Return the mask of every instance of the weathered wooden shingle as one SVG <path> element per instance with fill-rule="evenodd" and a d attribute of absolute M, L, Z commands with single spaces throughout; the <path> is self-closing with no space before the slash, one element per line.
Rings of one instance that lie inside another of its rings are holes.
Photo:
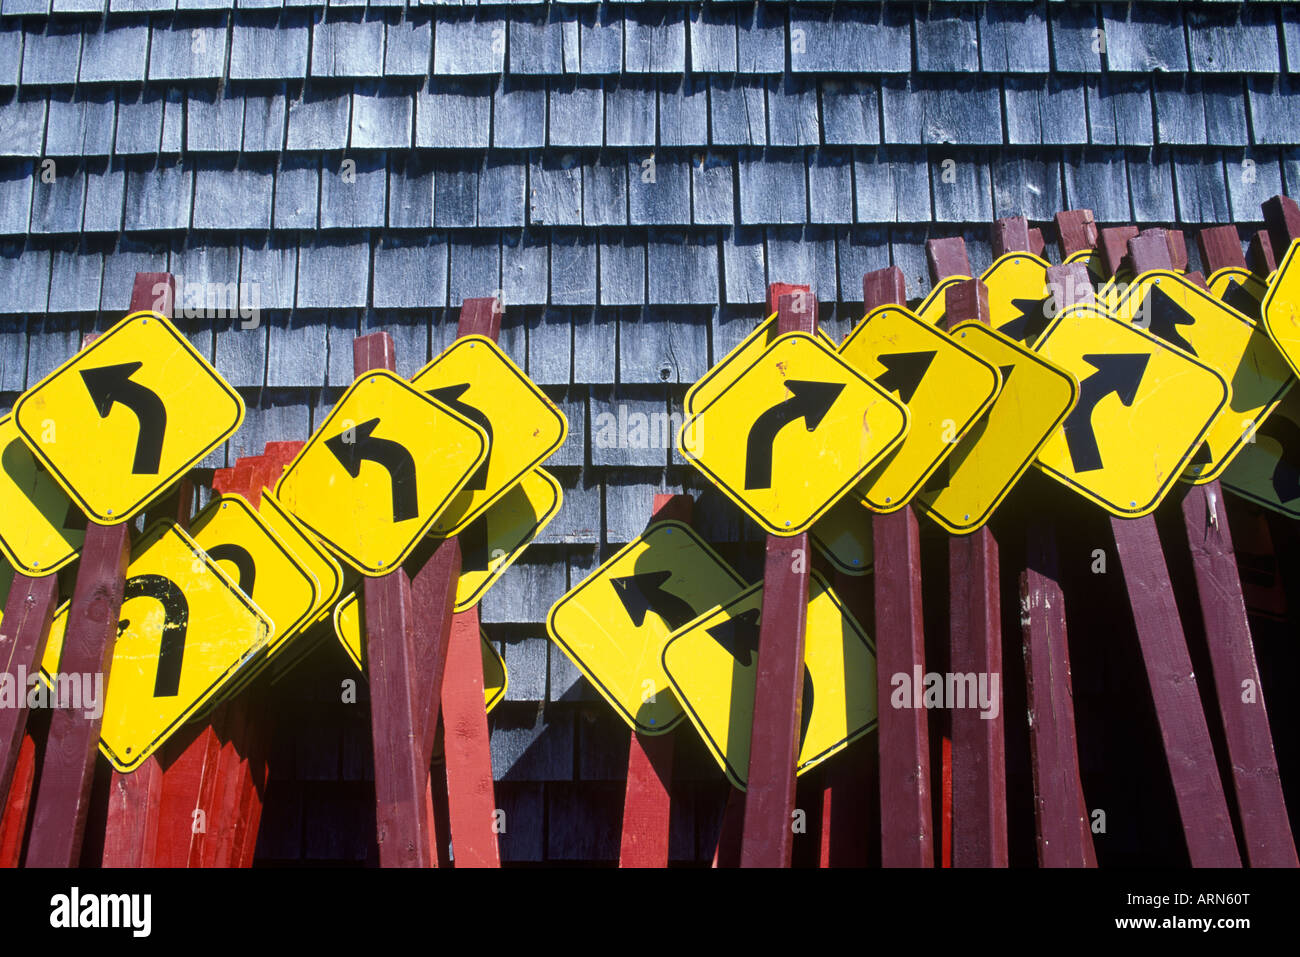
<path fill-rule="evenodd" d="M 628 222 L 628 185 L 629 171 L 628 152 L 619 151 L 603 151 L 581 166 L 582 184 L 582 222 L 588 226 L 622 226 Z M 638 177 L 641 171 L 638 164 L 633 171 Z"/>
<path fill-rule="evenodd" d="M 1151 84 L 1147 77 L 1125 77 L 1108 74 L 1087 80 L 1087 93 L 1090 142 L 1101 145 L 1148 146 L 1153 144 Z"/>
<path fill-rule="evenodd" d="M 457 306 L 466 299 L 492 296 L 500 287 L 500 243 L 495 235 L 463 234 L 453 234 L 450 243 L 449 283 L 448 292 L 449 304 Z"/>
<path fill-rule="evenodd" d="M 705 152 L 692 156 L 692 221 L 699 225 L 731 225 L 734 215 L 735 165 L 729 153 Z"/>
<path fill-rule="evenodd" d="M 1207 139 L 1211 145 L 1247 145 L 1251 140 L 1246 115 L 1247 100 L 1243 80 L 1239 77 L 1226 77 L 1208 76 L 1201 79 L 1205 104 Z"/>
<path fill-rule="evenodd" d="M 986 72 L 1001 73 L 1046 73 L 1050 68 L 1050 48 L 1045 5 L 987 3 L 978 5 L 979 50 L 980 68 Z"/>
<path fill-rule="evenodd" d="M 687 225 L 691 219 L 691 189 L 689 157 L 682 155 L 660 154 L 643 155 L 638 151 L 630 151 L 628 169 L 628 222 L 632 225 Z"/>
<path fill-rule="evenodd" d="M 326 88 L 310 88 L 289 103 L 288 118 L 287 149 L 293 151 L 339 150 L 346 147 L 349 134 L 350 98 L 345 92 Z"/>
<path fill-rule="evenodd" d="M 448 245 L 444 235 L 434 234 L 409 239 L 386 237 L 376 244 L 374 251 L 374 308 L 441 308 L 447 304 Z"/>
<path fill-rule="evenodd" d="M 286 97 L 282 87 L 267 95 L 247 95 L 245 99 L 242 151 L 246 154 L 267 152 L 278 153 L 285 147 Z"/>
<path fill-rule="evenodd" d="M 83 230 L 88 233 L 95 232 L 115 233 L 122 229 L 125 195 L 126 169 L 117 162 L 87 160 L 85 166 L 87 183 L 86 206 L 83 221 Z"/>
<path fill-rule="evenodd" d="M 296 241 L 290 241 L 278 238 L 264 238 L 255 242 L 247 242 L 241 251 L 239 281 L 256 299 L 258 306 L 263 309 L 288 310 L 294 306 L 297 276 L 298 245 Z"/>
<path fill-rule="evenodd" d="M 629 77 L 619 81 L 607 81 L 604 89 L 605 133 L 605 145 L 612 147 L 623 147 L 654 146 L 656 142 L 657 115 L 656 106 L 658 91 L 656 79 L 648 77 Z"/>
<path fill-rule="evenodd" d="M 0 96 L 0 114 L 4 124 L 0 141 L 0 155 L 11 156 L 41 156 L 45 138 L 46 128 L 47 102 L 45 95 L 24 92 Z"/>
<path fill-rule="evenodd" d="M 1189 69 L 1186 39 L 1183 26 L 1183 10 L 1180 4 L 1164 4 L 1135 5 L 1103 4 L 1101 8 L 1104 32 L 1106 61 L 1110 70 L 1143 73 L 1159 71 L 1185 71 Z"/>
<path fill-rule="evenodd" d="M 626 8 L 624 23 L 624 57 L 623 70 L 627 73 L 683 73 L 686 68 L 686 51 L 685 8 L 680 6 L 645 5 Z"/>
<path fill-rule="evenodd" d="M 721 241 L 723 260 L 723 301 L 729 303 L 746 303 L 765 302 L 767 294 L 764 234 L 762 229 L 753 227 L 746 228 L 738 227 L 722 231 Z M 720 356 L 738 342 L 739 337 L 722 351 L 717 347 L 715 333 L 715 356 Z"/>
<path fill-rule="evenodd" d="M 126 176 L 125 230 L 183 230 L 189 225 L 193 183 L 193 167 L 176 162 L 162 162 L 155 166 L 131 167 Z"/>
<path fill-rule="evenodd" d="M 629 384 L 662 383 L 691 384 L 707 372 L 708 344 L 711 309 L 685 309 L 668 312 L 651 307 L 622 309 L 619 313 L 619 382 Z"/>
<path fill-rule="evenodd" d="M 1122 152 L 1117 150 L 1067 150 L 1063 159 L 1063 167 L 1066 196 L 1066 208 L 1092 208 L 1098 222 L 1113 224 L 1124 224 L 1131 218 L 1131 209 L 1128 194 L 1126 166 Z"/>
<path fill-rule="evenodd" d="M 602 146 L 604 122 L 602 86 L 599 81 L 572 79 L 559 79 L 551 81 L 548 100 L 548 139 L 550 145 L 559 147 Z"/>
<path fill-rule="evenodd" d="M 717 302 L 719 287 L 719 259 L 716 236 L 711 232 L 676 233 L 651 229 L 647 241 L 648 302 L 668 304 L 711 303 Z"/>
<path fill-rule="evenodd" d="M 1162 144 L 1187 145 L 1202 145 L 1207 142 L 1206 113 L 1201 78 L 1190 74 L 1176 74 L 1167 76 L 1157 76 L 1153 78 L 1153 86 L 1156 140 Z"/>
<path fill-rule="evenodd" d="M 702 5 L 688 10 L 691 71 L 698 73 L 731 73 L 737 70 L 737 11 L 732 9 Z"/>
<path fill-rule="evenodd" d="M 115 126 L 116 97 L 110 90 L 83 91 L 74 98 L 71 94 L 52 93 L 49 102 L 45 150 L 46 156 L 107 156 L 112 152 Z"/>
<path fill-rule="evenodd" d="M 788 76 L 779 78 L 773 77 L 767 80 L 768 143 L 772 146 L 817 146 L 821 141 L 821 135 L 816 82 L 811 78 Z"/>
<path fill-rule="evenodd" d="M 51 279 L 48 308 L 50 312 L 93 312 L 99 308 L 103 270 L 103 253 L 80 245 L 55 246 L 52 252 Z"/>
<path fill-rule="evenodd" d="M 971 72 L 979 69 L 977 12 L 974 4 L 946 3 L 916 10 L 914 25 L 917 55 L 916 69 L 921 72 L 937 72 L 942 73 Z"/>
<path fill-rule="evenodd" d="M 385 26 L 382 20 L 317 20 L 312 26 L 311 60 L 311 76 L 332 77 L 377 77 L 383 75 Z"/>
<path fill-rule="evenodd" d="M 809 221 L 813 223 L 840 223 L 847 224 L 853 222 L 852 154 L 847 150 L 812 150 L 807 157 L 809 208 Z"/>
<path fill-rule="evenodd" d="M 431 20 L 415 21 L 404 18 L 395 22 L 391 21 L 386 24 L 386 37 L 384 57 L 384 74 L 390 76 L 424 76 L 430 72 L 432 50 L 433 24 Z"/>
<path fill-rule="evenodd" d="M 508 308 L 517 305 L 542 305 L 547 302 L 549 294 L 549 233 L 545 231 L 509 230 L 501 234 L 501 254 L 502 296 Z M 566 352 L 563 374 L 557 378 L 559 372 L 544 372 L 549 378 L 534 380 L 541 382 L 569 382 L 569 367 Z M 531 356 L 534 350 L 533 328 L 530 324 L 528 335 L 528 348 Z M 558 363 L 546 363 L 545 368 L 549 368 Z M 538 349 L 543 346 L 539 340 Z"/>
<path fill-rule="evenodd" d="M 320 229 L 363 229 L 385 226 L 385 204 L 387 189 L 387 159 L 382 153 L 341 157 L 327 156 L 321 162 Z"/>
<path fill-rule="evenodd" d="M 1203 72 L 1237 72 L 1276 73 L 1280 68 L 1277 14 L 1270 4 L 1257 5 L 1234 5 L 1222 8 L 1190 9 L 1187 14 L 1187 27 L 1190 44 L 1192 69 Z"/>
<path fill-rule="evenodd" d="M 1004 92 L 1007 142 L 1011 144 L 1081 144 L 1088 141 L 1088 125 L 1083 78 L 1074 76 L 1032 77 L 1006 77 Z"/>
<path fill-rule="evenodd" d="M 887 77 L 882 80 L 884 123 L 884 139 L 886 143 L 930 143 L 1001 144 L 1003 140 L 1000 86 L 994 79 L 974 78 L 956 88 L 946 81 L 925 80 L 908 77 Z"/>
<path fill-rule="evenodd" d="M 1180 150 L 1173 153 L 1174 177 L 1179 218 L 1184 222 L 1210 224 L 1228 222 L 1230 218 L 1227 186 L 1223 161 L 1220 154 Z"/>
<path fill-rule="evenodd" d="M 1290 138 L 1290 131 L 1300 128 L 1300 94 L 1300 86 L 1290 75 L 1279 75 L 1274 77 L 1250 76 L 1246 81 L 1250 107 L 1251 128 L 1256 142 L 1262 144 L 1286 144 Z"/>
<path fill-rule="evenodd" d="M 586 74 L 614 74 L 622 72 L 623 56 L 623 19 L 606 4 L 600 4 L 597 8 L 583 11 L 579 14 L 578 31 L 580 72 Z"/>
<path fill-rule="evenodd" d="M 992 180 L 988 163 L 980 159 L 963 158 L 945 166 L 943 162 L 931 164 L 931 187 L 933 195 L 934 219 L 939 222 L 972 223 L 992 221 Z"/>
<path fill-rule="evenodd" d="M 434 225 L 439 228 L 454 227 L 473 227 L 476 223 L 478 189 L 478 163 L 471 157 L 457 156 L 441 160 L 435 170 L 434 179 Z"/>
<path fill-rule="evenodd" d="M 881 227 L 853 227 L 836 231 L 836 246 L 840 302 L 856 305 L 862 301 L 862 279 L 866 273 L 885 268 L 891 265 L 887 231 Z"/>
<path fill-rule="evenodd" d="M 820 106 L 824 140 L 826 144 L 859 145 L 872 145 L 880 142 L 879 88 L 876 83 L 862 80 L 843 80 L 836 78 L 826 78 L 820 81 Z"/>
<path fill-rule="evenodd" d="M 527 169 L 525 157 L 521 155 L 503 156 L 486 156 L 480 164 L 478 170 L 477 214 L 476 225 L 480 227 L 522 227 L 526 221 Z"/>
<path fill-rule="evenodd" d="M 422 148 L 485 148 L 489 143 L 492 102 L 489 81 L 473 77 L 467 80 L 432 78 L 416 95 L 416 146 Z"/>
<path fill-rule="evenodd" d="M 290 229 L 311 230 L 317 227 L 320 189 L 320 160 L 317 156 L 285 155 L 276 176 L 273 222 L 275 229 L 286 230 Z"/>
<path fill-rule="evenodd" d="M 500 148 L 538 148 L 546 145 L 547 90 L 544 83 L 537 80 L 519 80 L 505 75 L 498 81 L 493 94 L 492 121 L 492 146 Z"/>
<path fill-rule="evenodd" d="M 357 87 L 353 95 L 351 109 L 351 147 L 355 149 L 396 149 L 409 147 L 412 142 L 413 102 L 409 92 L 388 83 Z"/>
<path fill-rule="evenodd" d="M 287 11 L 280 15 L 236 15 L 232 36 L 229 75 L 231 80 L 274 79 L 291 79 L 302 78 L 307 74 L 309 41 L 311 25 L 310 15 L 302 11 Z"/>
<path fill-rule="evenodd" d="M 166 272 L 170 266 L 167 248 L 155 242 L 137 240 L 123 236 L 118 239 L 116 247 L 105 254 L 100 310 L 110 312 L 121 312 L 128 308 L 136 272 Z M 73 351 L 81 346 L 78 342 Z"/>
<path fill-rule="evenodd" d="M 596 302 L 598 241 L 596 236 L 590 232 L 580 233 L 555 232 L 552 236 L 551 263 L 551 285 L 550 302 L 556 305 L 588 305 Z"/>
<path fill-rule="evenodd" d="M 181 20 L 167 27 L 155 23 L 151 31 L 149 66 L 149 81 L 208 79 L 221 79 L 226 73 L 228 30 L 224 17 L 214 24 L 204 21 L 202 25 Z"/>
<path fill-rule="evenodd" d="M 646 248 L 644 240 L 639 237 L 616 231 L 602 230 L 599 252 L 599 296 L 601 306 L 621 306 L 640 305 L 646 301 Z"/>
<path fill-rule="evenodd" d="M 1105 42 L 1106 36 L 1103 32 L 1098 10 L 1094 3 L 1048 3 L 1047 7 L 1049 19 L 1053 67 L 1060 72 L 1100 72 L 1102 65 L 1101 49 Z"/>
<path fill-rule="evenodd" d="M 822 302 L 833 303 L 838 300 L 835 230 L 822 226 L 780 227 L 768 228 L 766 237 L 768 281 L 809 285 L 813 294 Z"/>
<path fill-rule="evenodd" d="M 137 89 L 129 92 L 124 91 L 118 101 L 117 120 L 114 150 L 117 155 L 150 154 L 159 151 L 164 105 L 162 96 L 155 91 Z"/>
<path fill-rule="evenodd" d="M 507 23 L 505 19 L 484 14 L 470 18 L 440 18 L 435 22 L 433 65 L 433 72 L 438 75 L 495 74 L 504 71 L 505 59 Z"/>
<path fill-rule="evenodd" d="M 34 234 L 49 233 L 73 234 L 81 230 L 85 197 L 86 183 L 84 171 L 74 168 L 66 168 L 48 183 L 43 179 L 34 186 L 31 214 L 30 232 Z"/>
<path fill-rule="evenodd" d="M 53 20 L 47 22 L 45 32 L 28 32 L 25 39 L 21 80 L 23 85 L 33 85 L 72 84 L 76 82 L 82 43 L 82 31 L 79 25 Z"/>
<path fill-rule="evenodd" d="M 370 246 L 363 238 L 334 240 L 322 237 L 309 244 L 305 243 L 300 247 L 297 277 L 297 308 L 364 308 L 367 304 L 370 281 Z"/>
<path fill-rule="evenodd" d="M 804 158 L 802 151 L 778 150 L 742 150 L 739 155 L 739 222 L 743 224 L 801 224 L 807 220 L 807 206 Z"/>
<path fill-rule="evenodd" d="M 575 154 L 558 155 L 548 152 L 532 154 L 529 170 L 529 223 L 541 225 L 578 225 L 582 223 L 582 167 Z"/>
<path fill-rule="evenodd" d="M 793 7 L 790 12 L 790 65 L 793 72 L 850 72 L 867 74 L 908 72 L 912 67 L 913 10 L 898 4 L 872 4 L 865 5 L 803 6 Z M 780 71 L 785 63 L 769 60 L 761 69 Z M 745 50 L 744 16 L 742 14 L 741 49 Z M 740 70 L 760 70 L 745 64 L 743 55 Z"/>
<path fill-rule="evenodd" d="M 193 228 L 198 229 L 267 230 L 271 228 L 274 179 L 273 163 L 266 161 L 251 161 L 236 166 L 232 160 L 205 160 L 196 162 Z"/>
<path fill-rule="evenodd" d="M 143 82 L 145 78 L 149 30 L 146 24 L 128 24 L 109 29 L 86 31 L 81 52 L 79 78 L 79 83 L 114 83 Z M 0 47 L 3 47 L 3 34 L 0 34 Z"/>
<path fill-rule="evenodd" d="M 521 75 L 551 75 L 564 73 L 563 22 L 548 8 L 532 11 L 519 11 L 512 15 L 509 24 L 509 73 Z"/>
<path fill-rule="evenodd" d="M 12 86 L 17 85 L 20 75 L 24 32 L 15 25 L 0 28 L 0 86 Z"/>
<path fill-rule="evenodd" d="M 1032 220 L 1041 221 L 1050 219 L 1065 207 L 1063 203 L 1061 165 L 1059 159 L 1048 159 L 1016 152 L 1005 151 L 991 163 L 993 190 L 994 216 L 998 218 L 1023 215 Z"/>
<path fill-rule="evenodd" d="M 764 146 L 767 142 L 766 96 L 764 86 L 755 78 L 711 77 L 709 83 L 709 100 L 712 144 L 719 146 Z"/>
<path fill-rule="evenodd" d="M 649 386 L 626 386 L 616 388 L 593 387 L 591 391 L 589 418 L 591 425 L 590 453 L 592 466 L 625 469 L 666 467 L 667 449 L 673 443 L 665 389 Z M 633 519 L 627 507 L 609 507 L 605 514 L 606 539 L 611 543 L 629 541 L 644 529 L 645 515 Z M 607 497 L 610 489 L 633 483 L 645 487 L 646 473 L 630 472 L 619 475 L 607 475 L 605 484 Z"/>
<path fill-rule="evenodd" d="M 0 164 L 0 235 L 13 236 L 27 233 L 31 206 L 35 167 L 31 161 L 15 163 Z"/>
<path fill-rule="evenodd" d="M 1136 151 L 1127 155 L 1128 181 L 1134 220 L 1141 223 L 1163 223 L 1176 221 L 1176 211 L 1173 183 L 1173 168 L 1168 152 L 1163 150 Z"/>
<path fill-rule="evenodd" d="M 241 149 L 244 120 L 244 98 L 228 89 L 222 93 L 214 89 L 191 88 L 187 96 L 186 152 L 221 152 L 236 153 Z"/>

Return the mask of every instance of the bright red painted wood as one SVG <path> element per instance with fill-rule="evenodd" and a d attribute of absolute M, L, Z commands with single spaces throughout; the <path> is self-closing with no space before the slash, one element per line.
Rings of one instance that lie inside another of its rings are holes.
<path fill-rule="evenodd" d="M 58 575 L 50 575 L 35 579 L 15 572 L 5 604 L 3 631 L 0 635 L 0 673 L 7 676 L 15 690 L 15 706 L 0 708 L 0 794 L 8 794 L 24 740 L 28 717 L 27 698 L 28 679 L 39 672 L 46 647 L 50 625 L 58 599 Z"/>
<path fill-rule="evenodd" d="M 885 515 L 872 515 L 874 570 L 874 636 L 877 656 L 879 805 L 882 867 L 933 867 L 934 860 L 928 717 L 923 709 L 885 707 L 893 690 L 891 676 L 900 673 L 911 676 L 918 665 L 924 673 L 925 654 L 922 607 L 919 527 L 915 513 L 910 507 Z M 882 305 L 907 303 L 903 271 L 896 266 L 864 274 L 864 300 L 867 311 Z"/>
<path fill-rule="evenodd" d="M 69 867 L 78 865 L 94 773 L 102 716 L 91 716 L 81 709 L 53 709 L 35 802 L 26 865 L 42 867 Z M 130 549 L 129 525 L 104 526 L 88 523 L 69 614 L 59 668 L 61 673 L 103 675 L 103 687 L 108 687 Z"/>
<path fill-rule="evenodd" d="M 17 752 L 9 789 L 0 820 L 0 868 L 16 868 L 20 864 L 37 767 L 37 746 L 34 738 L 30 732 L 24 734 Z"/>
<path fill-rule="evenodd" d="M 795 804 L 795 766 L 798 753 L 804 665 L 804 641 L 811 562 L 809 537 L 806 533 L 790 537 L 767 536 L 762 609 L 741 858 L 741 867 L 789 867 L 792 853 L 792 815 Z M 809 293 L 799 292 L 781 295 L 778 308 L 778 332 L 800 331 L 813 332 L 816 327 L 816 298 Z M 796 300 L 806 308 L 796 310 Z"/>

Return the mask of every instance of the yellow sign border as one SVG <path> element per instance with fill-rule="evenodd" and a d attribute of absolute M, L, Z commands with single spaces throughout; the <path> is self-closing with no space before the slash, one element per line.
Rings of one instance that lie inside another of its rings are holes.
<path fill-rule="evenodd" d="M 298 523 L 363 576 L 372 578 L 383 577 L 402 565 L 434 525 L 438 516 L 455 497 L 486 458 L 488 447 L 485 433 L 478 425 L 414 387 L 409 381 L 386 369 L 373 369 L 359 375 L 336 402 L 326 417 L 313 431 L 308 440 L 284 469 L 272 491 L 277 501 L 283 498 L 282 487 L 302 458 L 318 444 L 317 440 L 324 436 L 346 402 L 364 383 L 377 376 L 386 378 L 417 395 L 424 401 L 437 406 L 440 411 L 469 428 L 480 440 L 480 450 L 473 463 L 452 486 L 451 490 L 431 513 L 429 519 L 413 536 L 410 541 L 388 567 L 373 569 L 338 545 L 295 513 Z"/>
<path fill-rule="evenodd" d="M 676 446 L 679 453 L 707 477 L 733 502 L 767 532 L 780 537 L 793 537 L 807 530 L 867 475 L 901 445 L 910 429 L 911 419 L 908 407 L 883 390 L 875 381 L 869 378 L 814 336 L 796 331 L 781 334 L 748 366 L 720 391 L 706 406 L 683 422 L 677 433 Z M 806 339 L 824 349 L 850 373 L 887 402 L 897 407 L 903 418 L 903 428 L 890 442 L 883 446 L 874 459 L 861 468 L 827 500 L 798 526 L 783 527 L 772 524 L 755 510 L 696 455 L 686 449 L 685 437 L 692 424 L 729 391 L 752 369 L 765 360 L 768 355 L 789 341 L 795 341 Z"/>
<path fill-rule="evenodd" d="M 1146 516 L 1155 510 L 1181 476 L 1215 420 L 1230 400 L 1230 386 L 1221 373 L 1197 359 L 1137 326 L 1117 318 L 1097 303 L 1073 305 L 1058 312 L 1037 343 L 1040 347 L 1063 320 L 1080 312 L 1091 313 L 1094 320 L 1113 322 L 1150 341 L 1155 348 L 1169 351 L 1215 376 L 1225 386 L 1223 399 L 1165 479 L 1157 488 L 1152 500 L 1135 508 L 1125 509 L 1103 498 L 1035 458 L 1033 465 L 1062 485 L 1073 490 L 1108 513 L 1121 518 L 1138 518 Z"/>
<path fill-rule="evenodd" d="M 560 609 L 584 591 L 609 567 L 621 559 L 653 532 L 666 527 L 680 530 L 708 554 L 726 574 L 736 582 L 738 589 L 745 589 L 748 583 L 689 525 L 674 519 L 656 522 L 647 527 L 638 537 L 622 547 L 553 604 L 547 615 L 546 626 L 549 637 L 562 649 L 568 658 L 582 673 L 628 725 L 644 735 L 655 736 L 670 732 L 687 718 L 682 709 L 676 718 L 662 727 L 648 728 L 643 726 L 621 706 L 617 700 L 556 632 L 553 620 Z"/>
<path fill-rule="evenodd" d="M 161 314 L 148 310 L 129 314 L 89 345 L 80 350 L 19 396 L 12 411 L 19 433 L 29 448 L 46 467 L 50 474 L 78 505 L 90 520 L 97 524 L 114 525 L 130 521 L 199 462 L 238 431 L 245 417 L 246 409 L 243 399 L 175 326 Z M 238 411 L 235 421 L 216 439 L 207 444 L 202 450 L 158 482 L 152 491 L 119 514 L 99 515 L 71 485 L 53 463 L 41 453 L 41 442 L 26 433 L 19 420 L 19 411 L 28 400 L 57 377 L 68 372 L 71 366 L 123 331 L 138 318 L 156 319 L 162 326 L 228 396 L 232 398 Z"/>
<path fill-rule="evenodd" d="M 688 719 L 700 735 L 707 749 L 717 762 L 732 785 L 742 792 L 747 791 L 747 782 L 743 783 L 721 749 L 708 733 L 703 722 L 682 693 L 679 685 L 667 667 L 666 660 L 669 645 L 704 619 L 750 598 L 754 592 L 763 590 L 764 582 L 758 581 L 724 604 L 710 609 L 669 635 L 665 641 L 660 664 L 684 713 L 689 712 Z M 857 625 L 852 631 L 863 640 L 879 668 L 879 660 L 874 642 L 864 626 L 855 618 L 823 575 L 813 569 L 810 576 L 840 613 L 842 619 Z M 878 700 L 876 718 L 863 728 L 812 756 L 795 767 L 796 777 L 810 770 L 878 728 L 880 705 Z M 758 666 L 755 660 L 755 675 Z"/>
<path fill-rule="evenodd" d="M 564 445 L 568 435 L 568 420 L 557 406 L 517 365 L 495 340 L 481 335 L 460 336 L 441 353 L 423 367 L 408 381 L 419 391 L 419 387 L 414 385 L 416 379 L 432 370 L 439 362 L 449 357 L 458 349 L 478 343 L 485 343 L 496 356 L 502 360 L 502 365 L 520 381 L 524 388 L 533 394 L 550 414 L 559 422 L 560 430 L 557 439 L 545 452 L 522 468 L 493 495 L 464 516 L 457 524 L 448 529 L 438 529 L 438 534 L 443 537 L 452 537 L 461 531 L 498 501 L 532 469 L 538 466 Z"/>

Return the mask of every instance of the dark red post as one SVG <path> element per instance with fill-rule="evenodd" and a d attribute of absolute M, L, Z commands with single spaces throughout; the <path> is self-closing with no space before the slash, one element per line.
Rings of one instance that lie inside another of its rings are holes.
<path fill-rule="evenodd" d="M 792 817 L 795 801 L 795 767 L 798 753 L 804 665 L 804 639 L 811 568 L 808 533 L 789 537 L 767 536 L 763 597 L 741 856 L 741 867 L 789 867 L 792 850 Z M 777 308 L 779 333 L 816 331 L 816 298 L 809 292 L 799 291 L 781 296 Z"/>

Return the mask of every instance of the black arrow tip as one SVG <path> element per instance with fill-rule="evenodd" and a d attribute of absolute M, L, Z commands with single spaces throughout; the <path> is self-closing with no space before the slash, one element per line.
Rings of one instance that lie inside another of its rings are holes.
<path fill-rule="evenodd" d="M 130 376 L 142 367 L 142 362 L 136 361 L 82 370 L 80 374 L 101 418 L 107 418 L 117 398 L 120 389 L 129 384 Z"/>
<path fill-rule="evenodd" d="M 805 380 L 787 380 L 786 386 L 795 398 L 799 411 L 803 414 L 807 431 L 811 432 L 816 429 L 844 388 L 844 384 Z"/>

